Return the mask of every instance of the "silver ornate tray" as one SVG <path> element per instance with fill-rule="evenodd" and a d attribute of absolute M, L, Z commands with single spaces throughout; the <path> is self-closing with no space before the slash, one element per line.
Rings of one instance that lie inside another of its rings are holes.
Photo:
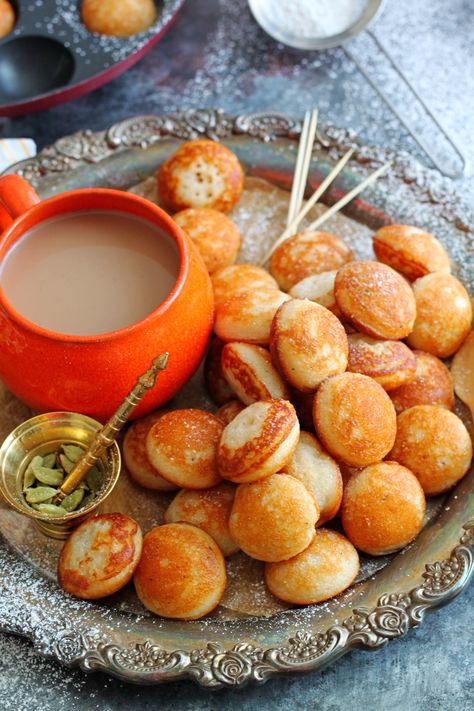
<path fill-rule="evenodd" d="M 52 577 L 43 573 L 40 549 L 35 565 L 24 551 L 21 529 L 0 504 L 0 630 L 28 637 L 40 654 L 87 671 L 101 670 L 128 681 L 147 685 L 188 677 L 209 688 L 265 681 L 275 673 L 317 670 L 356 646 L 377 649 L 421 623 L 426 613 L 450 600 L 467 586 L 474 572 L 474 470 L 470 472 L 446 500 L 439 502 L 436 513 L 411 547 L 375 566 L 365 565 L 366 575 L 344 594 L 324 604 L 281 611 L 266 617 L 221 613 L 204 620 L 188 623 L 151 617 L 115 598 L 100 604 L 73 600 L 62 593 Z M 239 156 L 251 175 L 263 177 L 278 185 L 289 187 L 300 123 L 280 114 L 254 114 L 231 117 L 219 111 L 194 110 L 179 114 L 131 118 L 99 133 L 83 132 L 63 138 L 32 159 L 13 168 L 31 181 L 43 197 L 72 188 L 100 185 L 126 189 L 147 177 L 180 140 L 203 135 L 226 142 Z M 319 129 L 314 148 L 311 179 L 316 182 L 350 146 L 356 147 L 354 158 L 326 199 L 331 203 L 359 177 L 388 159 L 394 161 L 390 173 L 359 201 L 350 206 L 347 215 L 370 229 L 391 221 L 411 222 L 431 228 L 446 244 L 461 279 L 474 295 L 474 217 L 453 191 L 448 180 L 422 167 L 408 155 L 365 146 L 349 131 L 328 126 Z M 1 408 L 13 421 L 28 417 L 28 411 L 6 392 L 0 392 Z"/>

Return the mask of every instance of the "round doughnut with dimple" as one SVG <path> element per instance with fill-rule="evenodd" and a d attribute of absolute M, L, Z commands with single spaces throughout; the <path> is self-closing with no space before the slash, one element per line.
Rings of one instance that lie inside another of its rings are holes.
<path fill-rule="evenodd" d="M 359 549 L 371 555 L 382 555 L 391 553 L 404 547 L 416 537 L 422 528 L 426 505 L 424 493 L 416 477 L 409 469 L 394 462 L 387 461 L 373 464 L 352 475 L 345 487 L 341 511 L 343 528 L 350 541 Z"/>
<path fill-rule="evenodd" d="M 222 370 L 229 384 L 239 399 L 247 405 L 259 400 L 278 399 L 289 399 L 289 389 L 272 363 L 270 354 L 266 349 L 256 345 L 239 342 L 225 344 L 222 353 Z"/>
<path fill-rule="evenodd" d="M 210 274 L 219 269 L 233 264 L 237 255 L 241 242 L 241 237 L 233 221 L 221 212 L 208 208 L 188 208 L 177 213 L 172 217 L 176 222 L 189 236 L 197 247 Z"/>
<path fill-rule="evenodd" d="M 405 279 L 389 266 L 372 261 L 358 261 L 346 264 L 338 270 L 335 281 L 335 295 L 338 306 L 344 318 L 358 330 L 375 338 L 397 340 L 405 338 L 412 330 L 416 315 L 416 305 L 413 290 Z"/>
<path fill-rule="evenodd" d="M 374 380 L 368 376 L 351 373 L 345 373 L 329 378 L 322 383 L 315 396 L 313 414 L 316 433 L 321 442 L 333 457 L 353 467 L 362 467 L 379 461 L 385 457 L 391 449 L 395 440 L 396 430 L 396 416 L 394 406 L 384 389 Z"/>
<path fill-rule="evenodd" d="M 163 491 L 168 491 L 176 489 L 176 486 L 160 476 L 157 470 L 151 465 L 146 452 L 146 440 L 148 433 L 153 425 L 167 412 L 165 411 L 151 413 L 151 414 L 132 423 L 125 435 L 122 449 L 125 463 L 127 470 L 132 478 L 140 485 L 152 489 Z"/>
<path fill-rule="evenodd" d="M 260 481 L 239 486 L 236 493 L 229 522 L 231 535 L 244 552 L 251 557 L 264 561 L 275 561 L 286 560 L 304 550 L 314 538 L 319 512 L 315 499 L 302 482 L 286 474 L 275 474 Z"/>
<path fill-rule="evenodd" d="M 261 288 L 272 288 L 279 290 L 278 284 L 272 276 L 263 268 L 250 264 L 238 264 L 220 269 L 213 274 L 211 278 L 214 294 L 215 303 L 216 307 L 236 294 L 246 291 L 258 290 Z"/>
<path fill-rule="evenodd" d="M 342 372 L 347 368 L 348 350 L 348 343 L 345 331 L 339 320 L 327 309 L 306 299 L 292 299 L 282 305 L 276 313 L 272 323 L 270 337 L 270 348 L 273 360 L 288 382 L 297 389 L 308 392 L 314 391 L 325 378 Z"/>
<path fill-rule="evenodd" d="M 292 456 L 299 438 L 299 425 L 294 408 L 290 402 L 283 400 L 258 401 L 246 408 L 225 427 L 218 447 L 217 456 L 218 471 L 222 477 L 235 483 L 251 482 L 261 479 L 281 470 Z"/>
<path fill-rule="evenodd" d="M 373 247 L 378 260 L 392 267 L 412 281 L 432 272 L 442 271 L 450 272 L 450 262 L 447 252 L 439 241 L 431 234 L 415 226 L 407 225 L 392 224 L 383 227 L 376 232 L 373 238 Z"/>
<path fill-rule="evenodd" d="M 452 410 L 454 409 L 454 397 L 453 382 L 450 371 L 443 362 L 431 354 L 420 351 L 413 351 L 416 361 L 416 368 L 413 377 L 407 382 L 395 389 L 390 391 L 390 397 L 395 407 L 397 414 L 416 405 L 437 405 Z"/>
<path fill-rule="evenodd" d="M 214 326 L 215 332 L 220 339 L 227 342 L 240 341 L 262 345 L 268 344 L 270 339 L 270 332 L 272 320 L 279 306 L 290 298 L 287 294 L 271 287 L 262 287 L 254 290 L 242 292 L 235 294 L 225 301 L 217 305 Z"/>
<path fill-rule="evenodd" d="M 303 299 L 308 299 L 317 303 L 333 312 L 336 316 L 340 317 L 340 312 L 337 306 L 334 291 L 334 286 L 337 270 L 332 270 L 308 276 L 297 283 L 287 292 L 294 298 Z"/>
<path fill-rule="evenodd" d="M 363 374 L 371 377 L 379 383 L 386 391 L 390 391 L 409 381 L 413 378 L 416 367 L 416 360 L 412 351 L 403 343 L 399 341 L 374 339 L 364 334 L 348 334 L 349 354 L 348 371 Z"/>

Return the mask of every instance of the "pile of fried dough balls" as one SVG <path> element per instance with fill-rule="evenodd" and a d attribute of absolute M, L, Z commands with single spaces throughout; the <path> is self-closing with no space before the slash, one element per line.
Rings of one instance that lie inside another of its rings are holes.
<path fill-rule="evenodd" d="M 333 597 L 351 585 L 359 571 L 358 550 L 374 556 L 395 552 L 413 541 L 423 526 L 427 496 L 445 493 L 467 473 L 472 459 L 472 442 L 463 422 L 453 413 L 454 399 L 451 373 L 441 359 L 453 355 L 471 331 L 472 305 L 464 287 L 450 272 L 449 257 L 436 237 L 413 226 L 391 225 L 379 229 L 372 240 L 378 261 L 353 261 L 351 250 L 338 236 L 327 232 L 301 232 L 289 238 L 273 252 L 268 270 L 249 264 L 233 264 L 241 238 L 227 215 L 242 191 L 243 173 L 235 154 L 213 141 L 201 140 L 184 144 L 160 169 L 157 176 L 161 198 L 196 244 L 211 273 L 216 307 L 214 334 L 205 363 L 205 381 L 218 409 L 214 414 L 197 409 L 156 412 L 131 425 L 124 440 L 124 458 L 129 473 L 138 484 L 160 491 L 179 490 L 165 512 L 165 523 L 144 535 L 143 551 L 134 575 L 137 594 L 145 606 L 161 616 L 194 620 L 217 607 L 227 584 L 224 558 L 240 550 L 263 563 L 266 586 L 277 598 L 292 604 L 314 604 Z M 326 525 L 340 515 L 344 535 Z"/>

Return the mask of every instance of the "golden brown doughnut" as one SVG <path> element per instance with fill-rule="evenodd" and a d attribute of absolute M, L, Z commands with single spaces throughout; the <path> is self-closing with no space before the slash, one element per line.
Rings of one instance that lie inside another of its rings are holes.
<path fill-rule="evenodd" d="M 456 352 L 470 331 L 472 320 L 472 307 L 470 299 L 463 285 L 455 277 L 448 273 L 436 272 L 414 281 L 413 288 L 416 300 L 417 316 L 413 329 L 407 339 L 410 347 L 425 351 L 441 358 L 448 357 Z"/>
<path fill-rule="evenodd" d="M 224 145 L 207 139 L 199 139 L 183 143 L 175 153 L 162 164 L 157 173 L 159 195 L 167 207 L 175 212 L 189 208 L 211 208 L 224 212 L 230 211 L 242 193 L 244 176 L 242 167 L 236 155 Z"/>
<path fill-rule="evenodd" d="M 177 213 L 172 217 L 175 221 L 190 237 L 197 247 L 210 274 L 220 269 L 233 264 L 241 244 L 241 237 L 233 221 L 222 213 L 210 208 L 190 208 Z"/>
<path fill-rule="evenodd" d="M 373 238 L 373 247 L 378 260 L 388 265 L 413 281 L 431 272 L 444 271 L 450 272 L 450 263 L 448 255 L 441 243 L 431 234 L 419 228 L 409 225 L 392 224 L 383 227 L 376 232 Z"/>
<path fill-rule="evenodd" d="M 326 377 L 346 371 L 348 355 L 348 345 L 346 333 L 339 320 L 327 309 L 309 300 L 292 299 L 280 306 L 273 319 L 270 335 L 270 348 L 273 360 L 288 382 L 297 389 L 308 392 L 314 391 Z"/>
<path fill-rule="evenodd" d="M 229 342 L 234 341 L 241 341 L 263 345 L 268 344 L 270 339 L 270 332 L 272 320 L 279 306 L 290 298 L 287 294 L 272 287 L 262 287 L 258 289 L 238 293 L 222 303 L 218 304 L 216 309 L 214 329 L 216 334 L 221 340 Z"/>
<path fill-rule="evenodd" d="M 221 360 L 222 351 L 225 344 L 219 339 L 214 337 L 211 341 L 204 363 L 204 377 L 206 386 L 209 393 L 216 404 L 222 405 L 228 402 L 234 398 L 234 393 L 232 389 L 229 385 L 222 371 Z"/>
<path fill-rule="evenodd" d="M 13 29 L 16 23 L 16 19 L 15 12 L 11 4 L 8 0 L 0 0 L 0 38 L 7 36 Z"/>
<path fill-rule="evenodd" d="M 397 417 L 397 433 L 394 445 L 389 458 L 409 468 L 417 477 L 426 495 L 437 495 L 450 489 L 465 475 L 470 466 L 472 458 L 472 444 L 468 431 L 460 418 L 446 409 L 438 406 L 420 405 L 404 411 Z"/>
<path fill-rule="evenodd" d="M 296 283 L 288 292 L 293 298 L 306 299 L 313 301 L 335 313 L 339 318 L 340 314 L 336 301 L 334 291 L 334 286 L 337 270 L 332 270 L 309 276 Z"/>
<path fill-rule="evenodd" d="M 165 523 L 185 522 L 198 527 L 210 535 L 220 548 L 224 556 L 230 556 L 240 549 L 231 536 L 229 529 L 229 520 L 236 489 L 233 485 L 225 481 L 214 488 L 196 491 L 182 490 L 177 494 L 165 512 L 164 517 Z"/>
<path fill-rule="evenodd" d="M 454 410 L 454 399 L 453 382 L 450 372 L 443 362 L 434 356 L 422 351 L 413 351 L 416 361 L 416 372 L 410 381 L 391 391 L 390 396 L 398 414 L 404 410 L 419 405 L 438 405 L 450 410 Z"/>
<path fill-rule="evenodd" d="M 299 438 L 299 423 L 294 409 L 290 402 L 283 400 L 258 401 L 247 407 L 225 427 L 218 447 L 217 458 L 219 472 L 222 477 L 235 483 L 252 482 L 270 475 L 282 469 L 293 454 Z"/>
<path fill-rule="evenodd" d="M 364 334 L 348 334 L 349 352 L 348 371 L 363 374 L 371 377 L 379 383 L 386 391 L 390 391 L 409 381 L 414 377 L 416 366 L 416 360 L 412 351 L 403 343 L 399 341 L 383 340 L 376 340 Z"/>
<path fill-rule="evenodd" d="M 143 605 L 154 613 L 164 617 L 182 619 L 197 619 L 209 613 L 218 605 L 224 593 L 226 584 L 226 569 L 223 555 L 214 540 L 203 530 L 185 523 L 174 523 L 152 528 L 144 537 L 142 557 L 134 576 L 134 583 L 137 594 Z"/>
<path fill-rule="evenodd" d="M 223 422 L 211 413 L 196 409 L 184 409 L 166 413 L 151 428 L 146 439 L 146 451 L 149 460 L 162 476 L 176 486 L 191 489 L 205 489 L 218 484 L 221 480 L 217 470 L 216 456 L 218 444 L 224 428 Z"/>
<path fill-rule="evenodd" d="M 229 384 L 239 399 L 247 405 L 260 400 L 279 399 L 289 399 L 289 389 L 272 363 L 270 354 L 266 349 L 256 345 L 239 342 L 226 344 L 222 352 L 222 370 Z"/>
<path fill-rule="evenodd" d="M 245 406 L 240 400 L 234 399 L 225 404 L 219 408 L 217 412 L 215 413 L 217 417 L 223 421 L 225 425 L 229 424 L 241 411 L 245 409 Z"/>
<path fill-rule="evenodd" d="M 416 314 L 416 305 L 413 291 L 405 279 L 389 266 L 372 261 L 350 262 L 339 269 L 335 281 L 335 293 L 337 304 L 344 317 L 358 330 L 375 338 L 398 340 L 407 336 L 412 330 Z"/>
<path fill-rule="evenodd" d="M 214 292 L 215 308 L 236 294 L 246 291 L 251 291 L 269 287 L 278 290 L 278 284 L 266 270 L 260 267 L 250 264 L 235 264 L 221 269 L 215 272 L 211 278 Z"/>
<path fill-rule="evenodd" d="M 138 523 L 131 518 L 120 513 L 108 513 L 89 518 L 73 531 L 61 550 L 58 563 L 58 581 L 62 588 L 76 597 L 83 599 L 96 599 L 110 595 L 122 588 L 131 578 L 140 559 L 142 548 L 142 534 Z"/>
<path fill-rule="evenodd" d="M 290 603 L 304 605 L 318 603 L 338 595 L 352 584 L 359 571 L 359 558 L 356 550 L 352 544 L 341 534 L 329 529 L 318 528 L 312 543 L 301 553 L 286 561 L 265 564 L 265 577 L 266 583 L 271 593 L 282 600 Z"/>
<path fill-rule="evenodd" d="M 162 491 L 170 491 L 176 489 L 176 486 L 160 476 L 156 469 L 150 463 L 146 453 L 146 438 L 150 429 L 165 413 L 165 411 L 157 411 L 132 423 L 125 435 L 122 448 L 125 465 L 130 476 L 141 486 L 152 489 Z"/>
<path fill-rule="evenodd" d="M 396 430 L 396 416 L 394 406 L 384 389 L 373 379 L 364 375 L 349 373 L 344 373 L 329 378 L 322 383 L 315 397 L 313 416 L 317 436 L 332 456 L 351 466 L 362 467 L 379 461 L 385 457 L 391 449 L 395 440 Z"/>
<path fill-rule="evenodd" d="M 315 534 L 315 525 L 318 519 L 319 512 L 315 499 L 302 482 L 286 474 L 275 474 L 260 481 L 238 486 L 229 522 L 230 532 L 236 542 L 247 555 L 262 561 L 275 561 L 286 560 L 305 549 L 311 542 Z"/>
<path fill-rule="evenodd" d="M 344 492 L 341 512 L 344 531 L 355 547 L 371 555 L 382 555 L 391 553 L 404 547 L 416 537 L 422 528 L 426 505 L 424 493 L 416 477 L 411 471 L 395 462 L 386 461 L 373 464 L 353 475 L 347 483 Z"/>
<path fill-rule="evenodd" d="M 287 291 L 296 284 L 306 277 L 323 272 L 337 269 L 347 262 L 352 259 L 352 253 L 345 243 L 336 236 L 330 233 L 321 231 L 311 232 L 303 231 L 292 236 L 286 240 L 273 252 L 270 262 L 270 272 L 274 277 L 282 290 Z"/>
<path fill-rule="evenodd" d="M 302 431 L 295 451 L 291 459 L 285 466 L 285 472 L 301 481 L 313 495 L 317 502 L 320 513 L 318 521 L 318 526 L 333 518 L 337 513 L 341 504 L 343 487 L 341 473 L 339 467 L 335 461 L 323 448 L 316 438 L 312 434 Z"/>
<path fill-rule="evenodd" d="M 82 20 L 90 32 L 121 37 L 126 37 L 137 34 L 146 30 L 155 22 L 157 16 L 155 3 L 151 0 L 122 0 L 118 2 L 114 0 L 83 0 L 81 8 Z"/>

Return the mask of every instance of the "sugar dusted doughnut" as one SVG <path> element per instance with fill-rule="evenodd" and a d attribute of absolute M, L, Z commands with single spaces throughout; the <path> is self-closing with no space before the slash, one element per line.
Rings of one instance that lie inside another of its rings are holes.
<path fill-rule="evenodd" d="M 241 411 L 245 409 L 245 406 L 240 400 L 234 399 L 220 407 L 216 413 L 216 416 L 223 421 L 225 425 L 229 424 Z"/>
<path fill-rule="evenodd" d="M 301 481 L 315 497 L 320 513 L 318 521 L 318 526 L 333 518 L 337 513 L 341 504 L 343 487 L 341 473 L 339 467 L 335 461 L 323 448 L 316 438 L 312 434 L 302 431 L 295 451 L 291 459 L 285 466 L 285 472 Z"/>
<path fill-rule="evenodd" d="M 306 392 L 314 391 L 325 378 L 342 372 L 346 369 L 348 356 L 348 345 L 346 333 L 339 320 L 327 309 L 306 299 L 292 299 L 282 305 L 277 311 L 272 323 L 270 338 L 270 348 L 273 360 L 286 379 L 293 387 Z"/>
<path fill-rule="evenodd" d="M 454 400 L 453 381 L 450 372 L 443 362 L 434 356 L 422 351 L 413 351 L 416 361 L 416 368 L 415 373 L 411 380 L 389 392 L 397 414 L 404 410 L 419 405 L 437 405 L 452 410 L 454 409 Z"/>
<path fill-rule="evenodd" d="M 386 391 L 390 391 L 411 380 L 415 374 L 416 360 L 412 351 L 403 343 L 399 341 L 381 340 L 374 339 L 364 334 L 348 334 L 349 352 L 348 371 L 363 374 L 371 377 L 379 383 Z"/>
<path fill-rule="evenodd" d="M 139 562 L 142 550 L 142 534 L 138 523 L 129 517 L 119 513 L 108 513 L 89 518 L 73 531 L 61 550 L 58 563 L 58 581 L 62 588 L 76 597 L 91 600 L 111 595 L 123 587 L 131 578 Z"/>
<path fill-rule="evenodd" d="M 185 523 L 172 523 L 151 529 L 144 537 L 142 557 L 134 576 L 134 583 L 137 594 L 143 605 L 154 613 L 164 617 L 180 619 L 197 619 L 211 612 L 219 603 L 224 593 L 226 584 L 226 571 L 224 557 L 214 540 L 203 530 Z"/>
<path fill-rule="evenodd" d="M 318 603 L 338 595 L 352 584 L 359 571 L 359 559 L 356 549 L 343 535 L 332 530 L 324 528 L 318 528 L 311 544 L 303 551 L 291 559 L 281 562 L 267 563 L 265 567 L 265 578 L 267 586 L 273 595 L 289 603 L 304 605 Z"/>
<path fill-rule="evenodd" d="M 88 30 L 92 32 L 119 37 L 126 37 L 137 34 L 146 30 L 155 22 L 157 16 L 155 3 L 151 0 L 122 0 L 118 2 L 114 0 L 83 0 L 81 8 L 82 19 Z"/>
<path fill-rule="evenodd" d="M 399 340 L 407 336 L 412 330 L 416 314 L 416 305 L 413 291 L 405 279 L 389 266 L 372 261 L 358 261 L 349 263 L 340 268 L 335 278 L 335 293 L 337 304 L 344 317 L 357 329 L 375 338 Z"/>
<path fill-rule="evenodd" d="M 442 407 L 427 405 L 419 405 L 404 411 L 397 417 L 397 433 L 395 442 L 389 457 L 411 470 L 417 477 L 426 495 L 437 495 L 450 489 L 465 475 L 470 466 L 472 458 L 472 444 L 468 431 L 459 417 Z"/>
<path fill-rule="evenodd" d="M 176 486 L 160 476 L 156 469 L 152 466 L 146 453 L 146 439 L 151 427 L 166 413 L 158 411 L 151 414 L 132 423 L 125 435 L 122 449 L 125 463 L 127 470 L 132 478 L 140 485 L 144 487 L 161 491 L 168 491 L 176 489 Z"/>
<path fill-rule="evenodd" d="M 234 398 L 234 393 L 222 371 L 221 360 L 221 356 L 224 343 L 217 338 L 212 338 L 204 363 L 204 377 L 206 386 L 209 393 L 216 404 L 222 405 Z"/>
<path fill-rule="evenodd" d="M 319 513 L 315 499 L 302 482 L 286 474 L 275 474 L 260 481 L 239 486 L 236 493 L 229 523 L 231 535 L 246 554 L 261 561 L 275 561 L 286 560 L 304 550 L 313 540 Z"/>
<path fill-rule="evenodd" d="M 182 229 L 189 235 L 199 251 L 210 274 L 221 268 L 231 265 L 235 261 L 241 242 L 241 237 L 233 221 L 222 213 L 210 208 L 190 208 L 177 213 L 172 217 Z"/>
<path fill-rule="evenodd" d="M 262 287 L 255 290 L 238 293 L 222 303 L 218 304 L 216 309 L 214 330 L 221 340 L 229 342 L 234 341 L 241 341 L 263 345 L 268 344 L 270 339 L 270 332 L 272 320 L 279 306 L 290 298 L 288 295 L 271 287 Z"/>
<path fill-rule="evenodd" d="M 215 302 L 216 307 L 236 294 L 246 291 L 256 290 L 269 287 L 278 290 L 278 285 L 274 278 L 263 268 L 250 264 L 238 264 L 220 269 L 213 274 L 211 279 L 213 287 Z"/>
<path fill-rule="evenodd" d="M 345 486 L 342 507 L 342 524 L 346 534 L 355 547 L 371 555 L 381 555 L 391 553 L 404 547 L 416 537 L 422 528 L 426 505 L 424 493 L 416 477 L 411 471 L 395 462 L 379 462 L 365 468 L 351 477 Z"/>
<path fill-rule="evenodd" d="M 203 489 L 214 486 L 221 481 L 217 469 L 216 456 L 217 448 L 224 426 L 223 422 L 211 413 L 196 409 L 184 409 L 166 413 L 151 428 L 146 439 L 146 452 L 151 463 L 163 477 L 176 486 L 192 489 Z"/>
<path fill-rule="evenodd" d="M 461 282 L 449 273 L 438 272 L 422 277 L 414 282 L 413 287 L 416 300 L 417 316 L 413 329 L 407 339 L 410 346 L 430 353 L 441 358 L 448 357 L 456 352 L 470 331 L 472 320 L 472 306 L 470 298 Z"/>
<path fill-rule="evenodd" d="M 16 23 L 16 19 L 15 12 L 11 4 L 8 0 L 0 0 L 0 38 L 7 36 L 13 29 Z"/>
<path fill-rule="evenodd" d="M 332 456 L 350 466 L 362 467 L 383 459 L 391 449 L 395 440 L 396 430 L 396 416 L 394 406 L 384 389 L 374 380 L 368 376 L 351 373 L 345 373 L 329 378 L 322 383 L 315 397 L 313 416 L 317 436 Z"/>
<path fill-rule="evenodd" d="M 246 343 L 237 342 L 226 344 L 222 352 L 222 370 L 229 384 L 239 399 L 247 405 L 260 400 L 279 399 L 289 399 L 289 389 L 274 366 L 269 352 L 262 347 Z"/>
<path fill-rule="evenodd" d="M 296 283 L 289 291 L 291 297 L 301 299 L 309 299 L 330 310 L 334 313 L 339 316 L 340 314 L 336 301 L 334 291 L 334 286 L 337 270 L 332 270 L 309 276 Z"/>
<path fill-rule="evenodd" d="M 159 193 L 166 206 L 176 212 L 188 208 L 211 208 L 227 213 L 240 197 L 243 187 L 243 172 L 241 164 L 235 154 L 222 144 L 206 139 L 199 139 L 183 143 L 175 153 L 162 164 L 158 171 L 157 176 Z"/>
<path fill-rule="evenodd" d="M 247 407 L 225 427 L 218 447 L 217 458 L 219 472 L 222 477 L 235 483 L 251 482 L 268 476 L 282 469 L 293 454 L 299 438 L 299 423 L 294 409 L 290 402 L 283 400 L 258 401 Z"/>
<path fill-rule="evenodd" d="M 412 281 L 432 272 L 443 271 L 450 272 L 450 263 L 448 255 L 440 242 L 431 234 L 419 228 L 409 225 L 394 224 L 385 226 L 378 230 L 373 237 L 373 247 L 378 260 L 392 267 Z"/>
<path fill-rule="evenodd" d="M 270 271 L 283 291 L 287 291 L 303 279 L 311 275 L 332 270 L 336 270 L 345 263 L 352 259 L 352 252 L 343 241 L 333 234 L 321 231 L 307 232 L 303 231 L 294 235 L 286 240 L 274 251 L 270 261 Z"/>
<path fill-rule="evenodd" d="M 196 526 L 209 534 L 218 545 L 224 556 L 230 556 L 240 549 L 231 536 L 229 530 L 229 520 L 236 488 L 231 484 L 224 482 L 214 488 L 196 491 L 182 490 L 177 494 L 165 512 L 164 517 L 165 523 L 185 522 Z"/>

